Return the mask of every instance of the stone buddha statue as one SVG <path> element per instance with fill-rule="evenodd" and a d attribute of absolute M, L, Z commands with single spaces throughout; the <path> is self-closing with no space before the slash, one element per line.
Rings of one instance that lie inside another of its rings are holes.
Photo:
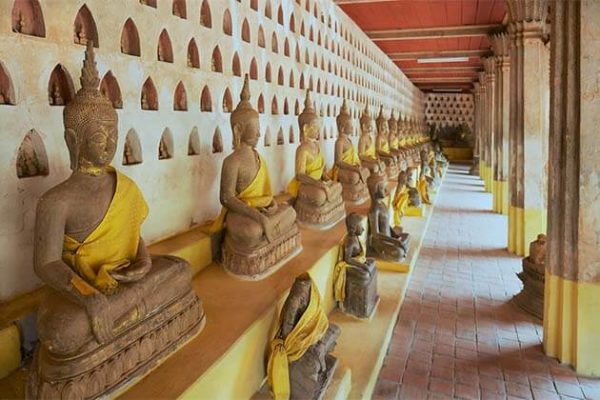
<path fill-rule="evenodd" d="M 363 217 L 356 213 L 351 213 L 346 218 L 347 233 L 340 245 L 337 263 L 334 272 L 334 297 L 343 312 L 358 318 L 369 318 L 372 314 L 379 298 L 377 291 L 377 270 L 374 258 L 366 257 L 367 248 L 364 234 Z"/>
<path fill-rule="evenodd" d="M 524 310 L 539 319 L 543 319 L 544 307 L 545 264 L 547 240 L 546 235 L 539 234 L 536 240 L 530 243 L 529 252 L 529 256 L 522 259 L 522 271 L 517 274 L 518 278 L 523 282 L 523 289 L 514 298 L 515 303 Z"/>
<path fill-rule="evenodd" d="M 396 157 L 398 162 L 401 157 L 402 159 L 402 153 L 400 147 L 399 128 L 398 119 L 394 118 L 394 114 L 392 110 L 390 117 L 387 122 L 388 126 L 389 136 L 389 142 L 390 152 Z"/>
<path fill-rule="evenodd" d="M 377 135 L 376 136 L 376 148 L 379 159 L 383 161 L 386 167 L 386 174 L 389 179 L 396 179 L 398 174 L 398 169 L 397 156 L 392 153 L 389 141 L 389 129 L 387 121 L 383 113 L 383 106 L 380 107 L 380 112 L 376 120 Z"/>
<path fill-rule="evenodd" d="M 74 99 L 64 110 L 65 140 L 70 154 L 72 174 L 63 182 L 42 195 L 37 207 L 34 246 L 34 266 L 36 274 L 49 288 L 48 294 L 39 307 L 37 327 L 39 343 L 28 380 L 27 397 L 43 399 L 76 399 L 105 397 L 153 367 L 161 360 L 200 331 L 205 321 L 202 305 L 191 286 L 191 271 L 186 261 L 172 256 L 150 256 L 140 233 L 141 226 L 148 213 L 148 206 L 135 182 L 110 166 L 115 154 L 117 139 L 117 115 L 110 102 L 98 91 L 99 79 L 94 58 L 93 43 L 89 40 L 82 70 L 81 87 Z"/>
<path fill-rule="evenodd" d="M 338 131 L 338 137 L 335 143 L 335 159 L 334 166 L 332 170 L 332 179 L 341 183 L 343 190 L 342 194 L 345 201 L 361 204 L 368 199 L 367 179 L 369 178 L 370 173 L 368 169 L 362 165 L 356 149 L 350 139 L 352 131 L 352 120 L 347 105 L 346 100 L 344 99 L 340 112 L 336 119 Z"/>
<path fill-rule="evenodd" d="M 422 206 L 421 196 L 418 187 L 418 180 L 419 180 L 418 176 L 417 169 L 413 167 L 409 167 L 406 172 L 407 176 L 407 180 L 409 199 L 409 207 L 414 207 L 418 208 Z"/>
<path fill-rule="evenodd" d="M 406 171 L 403 170 L 398 173 L 398 179 L 396 189 L 393 200 L 391 205 L 393 210 L 393 220 L 394 226 L 400 226 L 402 217 L 406 214 L 406 210 L 410 203 L 410 189 L 408 185 L 408 176 Z"/>
<path fill-rule="evenodd" d="M 277 332 L 271 343 L 267 369 L 268 382 L 275 400 L 315 400 L 323 398 L 326 390 L 330 383 L 338 362 L 330 353 L 333 349 L 341 330 L 338 326 L 330 324 L 324 311 L 318 288 L 307 273 L 303 273 L 296 278 L 280 313 Z"/>
<path fill-rule="evenodd" d="M 383 182 L 379 182 L 371 189 L 371 206 L 368 215 L 368 226 L 367 255 L 389 261 L 400 261 L 406 257 L 409 248 L 410 234 L 403 232 L 400 226 L 391 227 L 390 224 L 389 208 L 385 201 L 386 194 L 386 184 Z"/>
<path fill-rule="evenodd" d="M 296 222 L 296 213 L 293 208 L 286 204 L 280 204 L 274 199 L 266 161 L 255 149 L 260 136 L 259 113 L 251 107 L 248 75 L 246 75 L 238 106 L 231 114 L 230 120 L 233 134 L 233 152 L 223 160 L 220 189 L 220 199 L 223 209 L 211 228 L 212 232 L 225 230 L 222 252 L 222 262 L 226 271 L 242 279 L 262 279 L 273 272 L 291 258 L 301 251 L 300 235 Z"/>
<path fill-rule="evenodd" d="M 373 120 L 369 111 L 368 105 L 366 105 L 360 120 L 361 134 L 358 145 L 359 151 L 359 157 L 363 166 L 367 167 L 372 175 L 381 175 L 385 174 L 385 165 L 379 158 L 377 153 L 375 139 L 373 136 Z"/>
<path fill-rule="evenodd" d="M 298 120 L 301 136 L 301 145 L 296 149 L 295 164 L 295 176 L 289 184 L 287 190 L 295 198 L 294 207 L 297 213 L 298 222 L 317 229 L 326 229 L 334 225 L 344 218 L 345 212 L 344 202 L 342 196 L 342 185 L 335 181 L 331 180 L 325 172 L 325 161 L 318 141 L 320 129 L 320 121 L 313 107 L 309 90 L 306 95 L 304 111 L 299 115 Z"/>
<path fill-rule="evenodd" d="M 419 179 L 417 184 L 417 188 L 419 192 L 422 203 L 427 204 L 431 204 L 430 191 L 431 187 L 433 183 L 433 178 L 430 167 L 428 163 L 428 151 L 424 149 L 420 151 L 421 169 Z"/>

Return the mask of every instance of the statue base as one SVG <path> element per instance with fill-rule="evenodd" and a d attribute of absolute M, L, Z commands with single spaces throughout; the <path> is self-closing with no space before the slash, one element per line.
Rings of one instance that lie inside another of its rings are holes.
<path fill-rule="evenodd" d="M 369 282 L 365 284 L 365 283 L 349 277 L 346 278 L 345 298 L 341 306 L 341 308 L 344 313 L 360 319 L 369 319 L 373 314 L 379 301 L 379 296 L 377 292 L 377 271 L 376 268 Z"/>
<path fill-rule="evenodd" d="M 368 189 L 366 184 L 361 182 L 361 183 L 354 185 L 346 184 L 342 183 L 342 197 L 345 203 L 348 203 L 354 205 L 360 205 L 366 202 L 369 198 L 369 194 Z"/>
<path fill-rule="evenodd" d="M 345 217 L 345 206 L 343 200 L 339 197 L 339 202 L 335 203 L 332 202 L 326 203 L 322 206 L 318 207 L 307 203 L 301 200 L 296 200 L 295 209 L 297 213 L 297 221 L 300 226 L 317 230 L 326 230 L 334 226 Z"/>
<path fill-rule="evenodd" d="M 399 172 L 399 168 L 398 164 L 391 164 L 386 166 L 386 174 L 389 180 L 395 180 L 398 178 Z"/>
<path fill-rule="evenodd" d="M 517 274 L 519 278 L 523 283 L 523 288 L 520 293 L 519 293 L 512 298 L 516 305 L 531 315 L 541 320 L 543 319 L 544 303 L 544 293 L 545 273 L 543 264 L 533 264 L 528 257 L 522 260 L 523 271 Z"/>
<path fill-rule="evenodd" d="M 183 296 L 173 301 L 159 312 L 152 314 L 118 336 L 112 341 L 79 355 L 55 356 L 42 345 L 35 354 L 27 386 L 26 399 L 77 399 L 107 397 L 121 390 L 149 371 L 184 344 L 202 331 L 206 320 L 201 302 L 192 289 Z"/>
<path fill-rule="evenodd" d="M 263 279 L 275 272 L 289 260 L 301 252 L 302 248 L 301 244 L 300 235 L 297 225 L 294 225 L 293 228 L 281 236 L 277 241 L 270 243 L 266 242 L 255 248 L 250 250 L 241 250 L 233 243 L 230 237 L 226 235 L 222 249 L 222 262 L 223 266 L 228 273 L 238 278 L 246 280 L 258 280 Z"/>

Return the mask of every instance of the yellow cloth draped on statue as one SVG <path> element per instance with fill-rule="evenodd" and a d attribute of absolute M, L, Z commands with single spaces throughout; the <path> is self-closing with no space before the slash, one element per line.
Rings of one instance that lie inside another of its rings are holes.
<path fill-rule="evenodd" d="M 421 199 L 421 201 L 425 204 L 431 204 L 431 201 L 429 195 L 428 188 L 428 184 L 425 175 L 422 175 L 419 179 L 417 186 L 417 189 L 420 195 Z"/>
<path fill-rule="evenodd" d="M 404 215 L 407 208 L 409 204 L 409 188 L 405 185 L 401 190 L 396 192 L 394 199 L 392 202 L 392 207 L 394 212 L 393 216 L 394 222 L 394 226 L 401 226 L 401 219 Z"/>
<path fill-rule="evenodd" d="M 349 265 L 344 259 L 345 257 L 345 243 L 347 235 L 346 234 L 339 245 L 339 249 L 337 262 L 334 271 L 334 299 L 338 302 L 343 302 L 345 298 L 346 274 L 346 270 Z M 364 245 L 362 236 L 359 240 L 360 248 L 360 253 L 355 257 L 359 262 L 364 263 L 366 260 L 365 243 Z"/>
<path fill-rule="evenodd" d="M 310 299 L 307 308 L 292 331 L 288 334 L 285 340 L 278 338 L 279 334 L 272 340 L 270 353 L 267 368 L 268 381 L 271 389 L 276 400 L 287 400 L 290 396 L 290 386 L 289 363 L 299 360 L 303 356 L 310 346 L 316 343 L 325 333 L 329 327 L 329 323 L 322 307 L 320 295 L 318 289 L 311 279 L 311 284 Z M 281 326 L 283 316 L 280 315 L 279 326 Z"/>
<path fill-rule="evenodd" d="M 64 235 L 62 258 L 64 262 L 77 272 L 84 281 L 75 279 L 71 282 L 83 295 L 94 294 L 94 289 L 90 288 L 88 283 L 105 294 L 110 294 L 117 288 L 118 282 L 110 275 L 111 271 L 126 267 L 135 260 L 138 250 L 141 225 L 148 213 L 148 207 L 139 188 L 131 179 L 110 167 L 110 173 L 114 173 L 116 177 L 116 185 L 115 192 L 104 218 L 88 237 L 81 243 L 71 237 Z"/>
<path fill-rule="evenodd" d="M 390 145 L 391 149 L 394 150 L 398 150 L 399 148 L 400 143 L 398 137 L 394 137 Z"/>
<path fill-rule="evenodd" d="M 257 173 L 253 180 L 237 197 L 250 207 L 257 208 L 261 208 L 269 206 L 272 202 L 273 198 L 270 179 L 267 166 L 262 156 L 258 155 L 259 159 L 259 168 Z M 225 220 L 228 211 L 226 207 L 222 207 L 220 214 L 208 230 L 212 233 L 220 231 L 224 228 Z"/>
<path fill-rule="evenodd" d="M 372 142 L 369 147 L 365 150 L 362 156 L 366 158 L 372 159 L 375 160 L 377 159 L 375 143 L 373 142 Z"/>
<path fill-rule="evenodd" d="M 322 155 L 320 150 L 316 157 L 311 160 L 308 160 L 305 165 L 305 171 L 304 173 L 313 179 L 317 180 L 321 180 L 324 171 L 325 165 L 324 157 Z M 293 197 L 297 197 L 300 184 L 300 182 L 295 176 L 290 182 L 287 187 L 287 192 L 293 196 Z"/>
<path fill-rule="evenodd" d="M 360 159 L 356 150 L 351 144 L 350 146 L 342 155 L 341 162 L 354 166 L 360 166 Z M 333 181 L 339 181 L 339 168 L 335 163 L 331 171 L 331 176 Z"/>
<path fill-rule="evenodd" d="M 383 152 L 388 153 L 390 152 L 390 148 L 389 143 L 387 140 L 382 144 L 381 149 Z"/>

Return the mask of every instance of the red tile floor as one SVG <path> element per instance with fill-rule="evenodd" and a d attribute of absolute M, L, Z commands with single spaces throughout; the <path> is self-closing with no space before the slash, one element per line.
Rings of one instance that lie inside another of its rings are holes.
<path fill-rule="evenodd" d="M 413 273 L 386 358 L 375 390 L 374 399 L 582 399 L 600 399 L 600 381 L 578 377 L 573 370 L 544 355 L 541 348 L 543 334 L 540 322 L 533 319 L 512 304 L 511 298 L 520 291 L 521 283 L 515 274 L 521 269 L 520 258 L 506 252 L 506 217 L 491 212 L 491 194 L 483 192 L 483 183 L 479 178 L 469 175 L 467 166 L 451 165 L 443 184 L 418 262 Z"/>

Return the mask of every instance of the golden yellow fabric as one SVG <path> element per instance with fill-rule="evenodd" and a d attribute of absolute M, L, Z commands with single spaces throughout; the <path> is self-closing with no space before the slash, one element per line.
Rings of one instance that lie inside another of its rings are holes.
<path fill-rule="evenodd" d="M 306 160 L 305 169 L 304 173 L 313 179 L 318 180 L 322 180 L 325 164 L 324 158 L 320 151 L 312 160 Z M 287 192 L 293 196 L 293 197 L 297 197 L 300 184 L 300 182 L 295 176 L 290 182 L 287 187 Z"/>
<path fill-rule="evenodd" d="M 244 201 L 249 207 L 258 208 L 266 207 L 272 203 L 273 198 L 270 179 L 267 166 L 265 161 L 259 154 L 259 168 L 256 175 L 251 183 L 238 195 L 238 199 Z M 220 214 L 208 230 L 212 233 L 220 231 L 224 228 L 225 219 L 228 211 L 225 207 L 222 207 Z"/>
<path fill-rule="evenodd" d="M 366 158 L 375 159 L 377 159 L 376 153 L 376 149 L 374 141 L 372 141 L 370 145 L 364 152 L 362 156 Z"/>
<path fill-rule="evenodd" d="M 408 186 L 404 185 L 404 186 L 401 190 L 396 192 L 392 205 L 394 213 L 393 215 L 394 221 L 394 226 L 401 226 L 401 219 L 404 215 L 408 206 L 409 202 L 409 191 Z"/>
<path fill-rule="evenodd" d="M 109 273 L 134 261 L 137 255 L 139 242 L 141 225 L 148 213 L 148 207 L 139 188 L 130 178 L 111 168 L 111 172 L 116 174 L 116 189 L 108 209 L 103 219 L 90 235 L 81 243 L 65 234 L 64 237 L 62 259 L 72 268 L 88 283 L 103 293 L 111 294 L 119 284 Z"/>
<path fill-rule="evenodd" d="M 357 150 L 351 144 L 348 149 L 342 154 L 342 159 L 341 161 L 347 164 L 351 165 L 356 166 L 360 165 L 360 159 L 358 155 Z M 339 180 L 339 167 L 336 165 L 334 165 L 331 171 L 332 180 L 337 181 Z"/>
<path fill-rule="evenodd" d="M 419 179 L 417 187 L 418 190 L 422 201 L 425 204 L 431 204 L 431 203 L 428 190 L 428 186 L 427 181 L 425 175 L 422 175 Z"/>
<path fill-rule="evenodd" d="M 389 153 L 390 149 L 389 143 L 386 139 L 381 146 L 381 151 L 388 153 Z"/>
<path fill-rule="evenodd" d="M 287 400 L 290 396 L 289 363 L 296 361 L 302 357 L 311 345 L 315 344 L 325 333 L 329 327 L 329 323 L 322 307 L 320 295 L 316 286 L 311 279 L 311 290 L 309 303 L 304 313 L 294 328 L 287 336 L 284 340 L 279 338 L 279 331 L 271 343 L 271 351 L 269 357 L 267 368 L 268 381 L 271 389 L 276 400 Z M 281 326 L 283 316 L 280 314 L 280 319 L 279 326 Z"/>
<path fill-rule="evenodd" d="M 347 234 L 342 240 L 339 245 L 338 259 L 334 271 L 334 297 L 335 301 L 340 302 L 344 301 L 345 297 L 346 277 L 346 270 L 349 265 L 344 259 L 345 255 L 345 243 L 347 236 Z M 354 258 L 363 263 L 366 261 L 365 245 L 363 242 L 364 240 L 362 236 L 359 240 L 361 250 L 359 254 Z"/>
<path fill-rule="evenodd" d="M 398 136 L 394 137 L 390 145 L 390 146 L 393 150 L 397 150 L 399 148 L 399 144 L 400 142 Z"/>

